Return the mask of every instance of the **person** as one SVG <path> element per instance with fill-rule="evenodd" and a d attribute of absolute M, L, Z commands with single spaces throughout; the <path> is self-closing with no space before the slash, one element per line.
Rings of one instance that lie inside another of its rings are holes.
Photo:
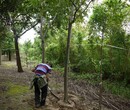
<path fill-rule="evenodd" d="M 41 106 L 44 106 L 46 102 L 47 92 L 48 88 L 49 74 L 47 73 L 51 73 L 52 67 L 52 65 L 51 65 L 47 63 L 48 64 L 44 63 L 42 63 L 38 64 L 33 70 L 32 68 L 32 72 L 36 73 L 35 74 L 32 82 L 33 82 L 34 89 L 35 93 L 35 107 L 37 108 Z"/>

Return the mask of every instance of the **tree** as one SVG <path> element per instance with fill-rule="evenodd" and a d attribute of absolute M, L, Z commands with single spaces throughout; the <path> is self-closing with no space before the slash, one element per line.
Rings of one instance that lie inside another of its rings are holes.
<path fill-rule="evenodd" d="M 112 72 L 113 74 L 114 72 L 113 77 L 114 75 L 116 80 L 117 79 L 122 76 L 121 73 L 123 73 L 121 68 L 122 68 L 121 64 L 121 60 L 124 61 L 122 60 L 120 55 L 122 54 L 122 57 L 124 58 L 122 53 L 120 53 L 120 49 L 123 48 L 123 50 L 126 50 L 123 45 L 125 44 L 126 46 L 125 39 L 125 33 L 123 29 L 122 24 L 124 20 L 128 13 L 129 12 L 125 10 L 128 8 L 128 5 L 120 0 L 108 0 L 103 3 L 103 4 L 94 7 L 93 14 L 90 19 L 89 24 L 90 24 L 90 28 L 89 33 L 92 39 L 95 39 L 92 37 L 96 37 L 95 38 L 100 36 L 101 38 L 100 43 L 101 47 L 101 51 L 100 56 L 101 54 L 100 65 L 100 70 L 101 80 L 100 85 L 101 83 L 100 90 L 100 98 L 99 107 L 101 110 L 102 92 L 102 72 L 105 77 L 108 76 L 108 77 L 112 76 Z M 104 53 L 103 48 L 103 42 L 105 45 L 105 43 L 109 45 L 110 49 L 109 48 L 110 58 L 109 62 L 105 62 L 107 58 L 107 56 L 105 60 L 103 53 Z M 113 47 L 117 49 L 119 50 L 112 50 Z M 107 73 L 107 72 L 109 71 L 109 73 L 108 74 L 104 74 Z M 116 75 L 118 72 L 118 76 Z M 107 66 L 107 67 L 104 66 L 108 65 Z"/>
<path fill-rule="evenodd" d="M 46 44 L 45 40 L 45 36 L 46 38 L 47 33 L 51 26 L 53 21 L 54 21 L 56 17 L 56 12 L 57 14 L 56 10 L 55 10 L 57 6 L 56 6 L 59 1 L 59 0 L 52 1 L 48 1 L 44 0 L 46 1 L 41 0 L 37 1 L 38 0 L 32 0 L 31 3 L 32 1 L 32 6 L 37 8 L 34 9 L 38 10 L 36 12 L 37 17 L 38 17 L 40 22 L 39 23 L 40 27 L 38 28 L 39 29 L 35 28 L 38 33 L 39 35 L 40 33 L 41 42 L 42 52 L 41 50 L 42 56 L 42 62 L 45 62 L 45 42 Z"/>
<path fill-rule="evenodd" d="M 68 98 L 68 83 L 67 85 L 68 81 L 68 66 L 69 60 L 70 44 L 71 32 L 72 28 L 72 24 L 74 24 L 76 20 L 80 20 L 81 21 L 83 20 L 83 16 L 85 16 L 87 11 L 86 11 L 88 7 L 93 0 L 91 0 L 87 2 L 85 1 L 87 0 L 75 0 L 77 1 L 72 0 L 68 0 L 64 2 L 63 2 L 61 6 L 63 6 L 63 7 L 59 9 L 62 10 L 63 10 L 64 14 L 63 16 L 67 23 L 67 27 L 68 33 L 66 48 L 66 58 L 65 62 L 64 77 L 64 101 L 67 102 Z"/>
<path fill-rule="evenodd" d="M 72 24 L 75 23 L 76 19 L 81 21 L 83 20 L 83 16 L 86 16 L 87 9 L 89 5 L 93 0 L 88 1 L 88 2 L 85 0 L 75 0 L 77 1 L 72 0 L 62 1 L 62 2 L 58 0 L 54 1 L 47 1 L 39 2 L 41 3 L 37 5 L 41 7 L 41 5 L 45 7 L 44 10 L 39 9 L 41 10 L 39 15 L 43 16 L 42 19 L 44 18 L 45 19 L 44 22 L 44 24 L 46 20 L 51 20 L 52 22 L 55 17 L 55 15 L 57 15 L 56 18 L 57 20 L 53 22 L 53 26 L 55 24 L 58 28 L 60 27 L 67 28 L 68 32 L 67 44 L 66 51 L 65 69 L 64 76 L 65 81 L 64 86 L 65 94 L 64 101 L 67 102 L 67 80 L 68 66 L 69 56 L 70 40 L 71 34 Z M 44 44 L 44 39 L 42 39 L 42 44 Z M 45 34 L 48 31 L 44 31 Z M 42 30 L 42 27 L 41 28 Z"/>
<path fill-rule="evenodd" d="M 93 27 L 89 28 L 92 29 L 90 28 L 94 29 L 93 28 L 97 31 L 96 32 L 101 34 L 100 38 L 101 36 L 101 42 L 100 57 L 100 64 L 99 62 L 100 68 L 100 90 L 99 97 L 100 95 L 99 100 L 99 110 L 101 110 L 102 96 L 102 66 L 103 52 L 103 46 L 102 48 L 103 45 L 104 33 L 106 30 L 107 16 L 107 14 L 104 8 L 104 6 L 100 6 L 102 7 L 96 7 L 94 11 L 94 13 L 91 19 L 93 20 L 90 22 L 94 23 L 94 27 L 92 24 Z"/>
<path fill-rule="evenodd" d="M 31 5 L 30 7 L 29 1 L 25 0 L 12 0 L 14 1 L 9 0 L 8 2 L 4 0 L 1 3 L 2 7 L 0 9 L 1 12 L 4 12 L 0 14 L 2 15 L 0 15 L 2 19 L 5 24 L 10 26 L 14 36 L 15 42 L 16 59 L 17 66 L 18 68 L 18 72 L 23 72 L 23 70 L 21 64 L 21 60 L 19 51 L 18 38 L 20 38 L 20 36 L 21 36 L 29 30 L 37 25 L 38 23 L 35 18 L 35 16 L 33 12 L 33 10 L 31 10 Z"/>
<path fill-rule="evenodd" d="M 91 25 L 90 28 L 90 35 L 92 40 L 92 38 L 94 39 L 99 36 L 102 31 L 102 27 L 105 26 L 104 34 L 105 38 L 105 43 L 108 49 L 108 45 L 109 47 L 109 52 L 108 50 L 109 56 L 105 56 L 103 57 L 109 58 L 108 62 L 104 63 L 106 65 L 103 65 L 103 72 L 108 74 L 103 74 L 104 77 L 109 77 L 113 74 L 111 73 L 118 73 L 120 70 L 120 73 L 123 73 L 124 69 L 122 69 L 121 63 L 122 63 L 124 58 L 125 58 L 123 54 L 125 53 L 124 49 L 128 50 L 126 45 L 128 40 L 125 39 L 128 38 L 125 34 L 125 30 L 123 28 L 124 21 L 126 22 L 125 18 L 129 16 L 129 10 L 128 6 L 129 7 L 125 2 L 121 2 L 120 0 L 116 0 L 114 1 L 108 0 L 101 5 L 94 8 L 93 15 L 92 15 L 90 20 L 89 23 Z M 124 48 L 123 51 L 121 48 Z M 119 56 L 122 55 L 122 58 Z M 118 48 L 119 46 L 120 48 Z M 117 47 L 114 47 L 115 46 Z"/>
<path fill-rule="evenodd" d="M 6 29 L 4 25 L 1 21 L 0 23 L 0 64 L 1 66 L 1 61 L 2 49 L 2 44 L 5 39 L 6 35 L 7 27 Z"/>

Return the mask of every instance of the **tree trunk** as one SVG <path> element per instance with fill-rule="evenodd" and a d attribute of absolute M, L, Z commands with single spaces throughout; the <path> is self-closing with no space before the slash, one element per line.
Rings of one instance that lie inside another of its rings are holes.
<path fill-rule="evenodd" d="M 45 51 L 44 40 L 43 39 L 41 40 L 42 42 L 41 46 L 42 44 L 42 63 L 46 62 L 45 61 Z"/>
<path fill-rule="evenodd" d="M 26 51 L 25 54 L 26 55 L 25 58 L 26 65 L 28 68 L 28 55 Z"/>
<path fill-rule="evenodd" d="M 15 41 L 15 45 L 16 57 L 16 63 L 18 68 L 18 72 L 23 72 L 22 65 L 21 66 L 21 61 L 19 51 L 18 40 L 18 36 L 16 35 L 16 31 L 13 26 L 13 32 Z"/>
<path fill-rule="evenodd" d="M 112 49 L 111 47 L 109 53 L 110 57 L 109 55 L 110 60 L 110 64 L 111 72 L 113 72 L 113 57 L 112 53 Z M 111 44 L 110 43 L 110 45 L 111 45 Z"/>
<path fill-rule="evenodd" d="M 15 36 L 15 45 L 16 57 L 16 63 L 18 68 L 18 72 L 23 72 L 22 65 L 21 66 L 21 61 L 19 51 L 18 42 L 18 38 L 19 37 Z"/>
<path fill-rule="evenodd" d="M 42 28 L 43 22 L 43 18 L 41 16 L 41 27 L 40 31 L 41 41 L 42 53 L 42 63 L 46 62 L 45 61 L 45 49 L 44 42 L 45 36 L 43 36 L 43 31 L 42 30 L 43 26 Z"/>
<path fill-rule="evenodd" d="M 72 23 L 69 22 L 68 29 L 68 35 L 67 42 L 66 55 L 65 65 L 64 76 L 64 102 L 67 102 L 68 100 L 68 64 L 69 58 L 70 44 L 71 33 L 72 27 Z"/>
<path fill-rule="evenodd" d="M 0 64 L 1 66 L 2 59 L 1 58 L 2 54 L 2 50 L 0 45 Z"/>
<path fill-rule="evenodd" d="M 102 75 L 103 77 L 102 73 L 103 75 L 102 70 L 102 64 L 103 60 L 102 62 L 103 58 L 103 41 L 104 35 L 104 31 L 102 31 L 102 37 L 101 35 L 102 39 L 101 44 L 100 57 L 101 55 L 100 60 L 100 82 L 99 86 L 100 84 L 99 97 L 99 110 L 103 109 L 102 108 L 102 97 L 103 88 L 103 84 Z"/>
<path fill-rule="evenodd" d="M 9 57 L 9 61 L 11 61 L 11 51 L 10 49 L 8 53 Z"/>
<path fill-rule="evenodd" d="M 40 32 L 41 40 L 42 54 L 42 63 L 46 62 L 45 61 L 45 38 L 47 34 L 49 28 L 51 24 L 54 20 L 56 18 L 56 14 L 52 20 L 52 22 L 48 22 L 48 29 L 47 27 L 44 33 L 44 36 L 43 34 L 43 30 L 41 29 L 43 29 L 42 25 L 43 25 L 44 18 L 42 16 L 41 19 L 41 28 Z"/>
<path fill-rule="evenodd" d="M 17 36 L 16 32 L 13 20 L 12 19 L 10 13 L 8 13 L 10 18 L 11 26 L 14 36 L 15 44 L 16 58 L 16 63 L 18 68 L 18 72 L 23 72 L 22 65 L 21 66 L 21 61 L 19 52 L 18 39 L 18 34 Z"/>

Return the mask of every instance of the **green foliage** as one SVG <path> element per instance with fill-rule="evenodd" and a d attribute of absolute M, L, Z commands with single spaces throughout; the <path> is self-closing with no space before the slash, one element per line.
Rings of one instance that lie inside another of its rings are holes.
<path fill-rule="evenodd" d="M 31 41 L 26 41 L 23 45 L 23 49 L 24 55 L 23 55 L 25 58 L 24 57 L 27 67 L 29 62 L 32 58 L 33 61 L 33 59 L 32 53 L 34 53 L 32 46 Z"/>
<path fill-rule="evenodd" d="M 31 5 L 28 4 L 31 3 L 27 0 L 11 0 L 5 1 L 7 0 L 2 0 L 0 9 L 2 13 L 0 15 L 1 19 L 2 17 L 1 21 L 6 25 L 4 26 L 8 26 L 12 27 L 10 29 L 14 32 L 15 30 L 15 34 L 18 38 L 19 37 L 29 29 L 37 22 L 35 18 L 36 18 L 33 12 L 35 12 L 31 9 Z"/>
<path fill-rule="evenodd" d="M 1 45 L 5 39 L 6 36 L 7 38 L 7 29 L 1 21 L 0 24 L 0 48 L 1 46 Z"/>
<path fill-rule="evenodd" d="M 14 12 L 14 9 L 15 11 L 24 0 L 7 0 L 9 1 L 5 0 L 1 0 L 0 5 L 0 11 L 1 13 L 5 13 L 7 11 Z"/>
<path fill-rule="evenodd" d="M 122 0 L 106 0 L 105 2 L 98 6 L 98 5 L 94 7 L 93 13 L 89 21 L 89 42 L 90 46 L 89 48 L 92 58 L 96 59 L 94 60 L 100 62 L 98 54 L 100 55 L 100 49 L 98 49 L 98 45 L 102 44 L 101 43 L 100 37 L 102 33 L 104 34 L 103 38 L 104 40 L 103 55 L 102 62 L 103 60 L 103 78 L 105 79 L 110 78 L 116 80 L 124 80 L 129 73 L 128 70 L 130 62 L 129 63 L 128 52 L 128 48 L 129 46 L 127 44 L 129 40 L 127 39 L 129 39 L 126 34 L 126 29 L 125 31 L 122 25 L 125 19 L 129 17 L 128 12 L 129 14 L 128 7 L 129 7 L 126 3 L 121 1 Z M 95 67 L 101 67 L 99 66 L 101 65 L 97 66 Z M 128 20 L 127 22 L 130 20 L 126 19 Z M 93 44 L 95 43 L 96 45 Z M 122 48 L 124 49 L 119 49 Z"/>
<path fill-rule="evenodd" d="M 96 83 L 99 81 L 99 74 L 97 73 L 71 73 L 69 76 L 69 77 L 80 80 L 84 80 L 91 83 Z M 94 82 L 94 81 L 95 81 L 96 82 Z"/>
<path fill-rule="evenodd" d="M 66 30 L 60 29 L 59 30 L 55 30 L 57 31 L 53 34 L 53 36 L 50 35 L 50 39 L 47 40 L 48 43 L 46 49 L 46 57 L 48 61 L 51 61 L 56 64 L 58 63 L 58 64 L 63 66 L 64 65 L 65 51 L 66 38 L 65 37 L 67 33 L 66 34 Z M 54 42 L 51 42 L 52 41 Z"/>
<path fill-rule="evenodd" d="M 4 39 L 2 43 L 3 44 L 2 47 L 3 49 L 8 51 L 9 50 L 14 50 L 14 46 L 13 37 L 12 33 L 8 32 L 7 33 L 7 34 Z"/>
<path fill-rule="evenodd" d="M 87 15 L 87 11 L 83 11 L 86 6 L 86 0 L 68 0 L 64 1 L 56 0 L 55 1 L 49 0 L 30 0 L 32 1 L 25 0 L 19 1 L 13 0 L 9 8 L 7 3 L 3 0 L 0 10 L 7 8 L 7 11 L 16 4 L 16 6 L 9 11 L 14 22 L 14 26 L 16 29 L 16 34 L 20 37 L 21 33 L 25 30 L 31 27 L 35 22 L 39 22 L 41 15 L 44 19 L 44 23 L 45 23 L 43 31 L 44 33 L 47 28 L 48 32 L 45 39 L 45 53 L 46 61 L 49 61 L 56 65 L 64 66 L 66 49 L 67 33 L 66 27 L 71 16 L 73 18 L 74 12 L 77 11 L 75 18 L 77 22 L 73 25 L 72 32 L 70 49 L 70 53 L 69 62 L 71 70 L 86 74 L 87 73 L 99 73 L 100 69 L 100 53 L 101 35 L 103 32 L 104 36 L 103 59 L 103 78 L 105 79 L 110 78 L 116 80 L 126 80 L 126 84 L 129 80 L 130 60 L 129 54 L 130 44 L 130 36 L 126 34 L 126 32 L 122 25 L 129 22 L 129 7 L 126 3 L 119 0 L 107 0 L 100 5 L 94 7 L 92 16 L 90 18 L 89 23 L 86 27 L 79 23 L 83 20 L 83 17 Z M 26 61 L 32 61 L 41 62 L 42 55 L 41 40 L 38 36 L 33 43 L 27 42 L 22 46 L 24 54 L 26 57 Z M 3 23 L 0 28 L 0 41 L 4 40 L 7 33 Z M 14 47 L 13 46 L 9 34 L 4 46 L 5 49 Z M 9 21 L 9 17 L 6 10 L 1 14 L 3 18 L 7 18 Z M 56 14 L 56 18 L 52 24 L 52 28 L 48 27 L 47 23 L 51 22 Z M 86 76 L 82 76 L 85 77 L 89 79 L 90 76 Z M 7 25 L 11 22 L 6 21 Z M 119 47 L 124 49 L 116 48 L 114 47 Z M 75 10 L 78 9 L 80 10 Z M 88 29 L 88 34 L 87 32 Z"/>
<path fill-rule="evenodd" d="M 128 6 L 123 2 L 119 2 L 118 0 L 112 1 L 113 0 L 108 0 L 103 3 L 103 4 L 95 6 L 93 13 L 89 21 L 89 24 L 87 28 L 82 26 L 83 25 L 79 23 L 75 23 L 73 28 L 72 31 L 72 35 L 70 49 L 70 53 L 69 62 L 71 70 L 76 71 L 82 73 L 88 73 L 86 72 L 92 73 L 99 72 L 100 70 L 100 54 L 101 34 L 104 33 L 104 37 L 103 58 L 103 78 L 105 79 L 110 78 L 116 80 L 123 80 L 127 79 L 126 83 L 130 79 L 126 76 L 129 76 L 130 61 L 129 54 L 129 48 L 130 42 L 129 35 L 125 35 L 127 34 L 122 26 L 124 20 L 128 22 L 129 20 L 127 15 L 128 11 Z M 45 58 L 46 56 L 46 61 L 50 61 L 54 64 L 57 65 L 64 66 L 66 47 L 66 41 L 67 31 L 63 28 L 65 27 L 60 24 L 64 22 L 62 18 L 64 13 L 63 13 L 59 15 L 58 15 L 56 20 L 60 19 L 59 24 L 57 27 L 62 27 L 60 28 L 53 27 L 53 30 L 51 29 L 48 30 L 47 36 L 45 39 L 46 43 L 45 47 L 46 53 Z M 26 48 L 27 53 L 29 52 L 31 56 L 28 56 L 30 60 L 35 60 L 39 62 L 41 62 L 41 55 L 42 51 L 41 46 L 41 39 L 37 38 L 36 38 L 34 44 L 31 44 L 31 47 Z M 71 6 L 71 2 L 67 1 L 64 6 L 63 3 L 65 2 L 55 1 L 57 2 L 43 1 L 45 2 L 44 7 L 45 5 L 48 10 L 49 8 L 48 13 L 50 15 L 53 13 L 54 16 L 54 10 L 52 10 L 53 8 L 57 11 L 60 6 L 59 4 L 64 7 L 64 9 L 59 10 L 59 13 L 63 11 L 64 10 L 66 14 L 70 12 Z M 36 5 L 42 8 L 39 3 L 34 0 L 31 2 L 35 2 L 31 5 L 35 6 Z M 56 3 L 58 3 L 56 7 L 52 7 L 52 9 L 50 9 L 50 4 L 56 5 Z M 46 15 L 45 10 L 43 10 L 37 9 L 41 12 Z M 125 49 L 118 49 L 114 47 L 120 47 Z M 70 14 L 66 15 L 64 19 L 66 19 L 69 15 Z M 88 34 L 86 30 L 89 28 L 89 32 Z M 77 4 L 78 7 L 81 3 Z M 65 7 L 67 4 L 68 8 L 66 8 Z M 78 3 L 78 1 L 74 1 L 76 2 Z M 56 21 L 54 21 L 55 25 Z"/>
<path fill-rule="evenodd" d="M 14 46 L 13 37 L 11 36 L 13 36 L 11 31 L 10 33 L 10 31 L 7 27 L 6 28 L 2 22 L 0 24 L 1 24 L 0 27 L 0 48 L 2 49 L 2 53 L 5 53 L 14 52 Z"/>
<path fill-rule="evenodd" d="M 34 60 L 39 61 L 41 62 L 42 54 L 41 41 L 42 40 L 38 37 L 36 37 L 34 41 L 33 47 L 34 49 L 34 53 L 33 51 L 32 56 L 34 56 Z"/>
<path fill-rule="evenodd" d="M 22 48 L 21 47 L 21 51 L 23 58 L 23 62 L 24 60 L 27 66 L 29 62 L 41 62 L 41 55 L 42 51 L 41 46 L 41 41 L 39 37 L 36 37 L 33 44 L 32 42 L 31 44 L 31 41 L 27 41 L 21 46 Z"/>

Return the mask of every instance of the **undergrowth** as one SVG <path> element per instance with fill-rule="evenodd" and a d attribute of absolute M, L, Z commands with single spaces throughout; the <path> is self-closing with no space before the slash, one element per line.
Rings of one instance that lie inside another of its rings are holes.
<path fill-rule="evenodd" d="M 115 81 L 103 80 L 103 87 L 107 93 L 108 92 L 109 92 L 116 95 L 120 96 L 124 98 L 130 99 L 130 87 L 124 85 L 126 84 L 122 82 L 119 82 Z M 100 83 L 100 82 L 99 78 L 100 80 L 99 74 L 94 73 L 90 74 L 91 73 L 86 74 L 82 74 L 73 73 L 69 74 L 69 77 L 72 78 L 79 80 L 84 80 L 92 84 L 96 84 Z"/>
<path fill-rule="evenodd" d="M 123 82 L 111 82 L 107 80 L 103 82 L 103 85 L 106 91 L 110 92 L 119 96 L 123 96 L 122 97 L 130 99 L 130 87 L 126 86 L 125 85 Z"/>

